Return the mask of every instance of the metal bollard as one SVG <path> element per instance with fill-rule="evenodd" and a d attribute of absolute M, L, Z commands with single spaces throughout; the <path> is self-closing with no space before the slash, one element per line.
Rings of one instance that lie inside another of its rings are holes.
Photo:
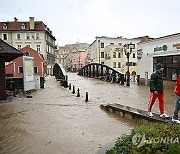
<path fill-rule="evenodd" d="M 64 87 L 67 88 L 68 87 L 68 83 L 67 80 L 64 80 Z"/>
<path fill-rule="evenodd" d="M 69 90 L 71 90 L 71 83 L 69 83 Z"/>
<path fill-rule="evenodd" d="M 80 97 L 80 91 L 78 87 L 77 93 L 77 97 Z"/>
<path fill-rule="evenodd" d="M 137 75 L 137 84 L 141 83 L 140 82 L 140 75 Z"/>
<path fill-rule="evenodd" d="M 72 92 L 74 95 L 75 91 L 75 86 L 73 84 L 73 90 Z"/>
<path fill-rule="evenodd" d="M 125 83 L 124 78 L 124 74 L 121 74 L 121 85 L 124 85 L 124 81 Z"/>
<path fill-rule="evenodd" d="M 86 92 L 86 97 L 85 102 L 88 102 L 88 92 Z"/>

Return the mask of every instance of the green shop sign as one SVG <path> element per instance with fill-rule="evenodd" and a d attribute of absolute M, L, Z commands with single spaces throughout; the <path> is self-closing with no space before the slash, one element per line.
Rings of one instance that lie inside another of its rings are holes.
<path fill-rule="evenodd" d="M 167 47 L 168 49 L 167 45 L 164 45 L 160 47 L 155 47 L 154 50 L 154 52 L 161 51 L 167 51 Z"/>

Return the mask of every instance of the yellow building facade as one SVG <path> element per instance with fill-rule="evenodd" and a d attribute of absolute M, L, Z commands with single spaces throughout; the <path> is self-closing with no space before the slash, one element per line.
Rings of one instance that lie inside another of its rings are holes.
<path fill-rule="evenodd" d="M 113 68 L 125 74 L 127 71 L 127 56 L 126 56 L 122 45 L 108 45 L 110 46 L 106 46 L 103 50 L 102 48 L 100 53 L 101 55 L 100 57 L 101 63 Z M 130 53 L 129 64 L 129 70 L 131 75 L 136 75 L 137 69 L 137 63 L 136 65 L 137 59 L 136 61 L 137 57 L 136 49 L 133 49 L 131 55 Z"/>
<path fill-rule="evenodd" d="M 149 38 L 148 36 L 144 36 L 130 39 L 121 37 L 109 37 L 104 36 L 100 37 L 96 37 L 96 38 L 90 46 L 91 53 L 90 54 L 90 62 L 93 63 L 97 63 L 104 64 L 117 70 L 123 73 L 126 73 L 128 69 L 127 59 L 127 55 L 125 53 L 124 46 L 129 44 L 133 44 L 135 48 L 133 50 L 132 48 L 132 53 L 130 54 L 129 61 L 129 71 L 131 75 L 137 75 L 137 43 L 138 43 L 145 40 Z M 131 49 L 127 49 L 127 52 L 131 51 L 129 50 Z"/>

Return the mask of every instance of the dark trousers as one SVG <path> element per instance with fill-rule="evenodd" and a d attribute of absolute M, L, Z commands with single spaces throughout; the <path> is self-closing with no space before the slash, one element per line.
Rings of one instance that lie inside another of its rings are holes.
<path fill-rule="evenodd" d="M 173 117 L 173 119 L 176 119 L 177 121 L 178 117 L 178 113 L 180 109 L 180 96 L 176 95 L 175 106 Z"/>

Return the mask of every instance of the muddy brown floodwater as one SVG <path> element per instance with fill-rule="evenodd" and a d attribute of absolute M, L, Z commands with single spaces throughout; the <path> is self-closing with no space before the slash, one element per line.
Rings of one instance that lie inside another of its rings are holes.
<path fill-rule="evenodd" d="M 5 154 L 47 154 L 51 153 L 56 154 L 93 154 L 104 145 L 125 133 L 129 133 L 131 129 L 138 125 L 129 120 L 115 116 L 100 109 L 99 104 L 118 103 L 146 110 L 149 97 L 149 86 L 138 86 L 133 83 L 128 87 L 101 81 L 99 80 L 85 78 L 69 72 L 69 83 L 75 85 L 75 89 L 80 88 L 80 98 L 76 97 L 77 94 L 72 94 L 72 92 L 66 88 L 61 87 L 54 77 L 47 76 L 46 79 L 45 89 L 41 89 L 32 93 L 33 98 L 26 98 L 23 94 L 8 100 L 0 102 L 0 153 Z M 171 115 L 174 105 L 174 95 L 172 89 L 165 89 L 165 105 L 167 113 Z M 89 92 L 89 102 L 85 103 L 85 93 Z M 158 112 L 158 102 L 154 105 L 153 112 Z"/>

